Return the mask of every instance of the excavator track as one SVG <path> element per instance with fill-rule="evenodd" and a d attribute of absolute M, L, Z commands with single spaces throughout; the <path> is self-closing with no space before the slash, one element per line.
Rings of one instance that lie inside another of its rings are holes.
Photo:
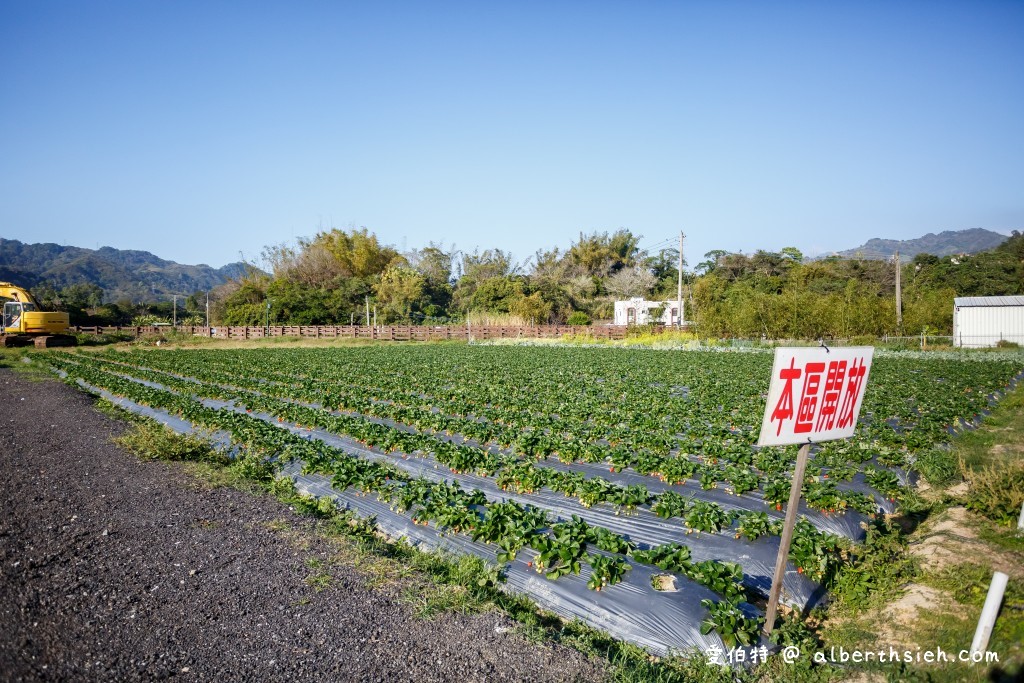
<path fill-rule="evenodd" d="M 33 341 L 35 347 L 41 349 L 59 347 L 71 347 L 77 345 L 77 340 L 74 336 L 66 335 L 47 335 L 45 336 L 35 337 Z"/>
<path fill-rule="evenodd" d="M 0 339 L 4 348 L 34 346 L 40 349 L 60 347 L 69 347 L 77 345 L 77 340 L 74 336 L 68 335 L 46 335 L 42 336 L 24 335 L 1 335 Z"/>

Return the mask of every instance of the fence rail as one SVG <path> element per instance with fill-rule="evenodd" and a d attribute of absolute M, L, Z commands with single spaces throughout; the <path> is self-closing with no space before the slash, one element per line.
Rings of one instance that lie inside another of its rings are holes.
<path fill-rule="evenodd" d="M 394 341 L 417 341 L 438 340 L 524 338 L 557 338 L 567 334 L 584 334 L 603 339 L 623 339 L 626 335 L 627 326 L 465 326 L 345 326 L 179 326 L 175 328 L 168 326 L 79 326 L 74 328 L 78 333 L 95 334 L 131 334 L 137 337 L 147 335 L 164 333 L 172 329 L 182 334 L 221 339 L 258 339 L 270 337 L 335 338 L 368 339 Z"/>

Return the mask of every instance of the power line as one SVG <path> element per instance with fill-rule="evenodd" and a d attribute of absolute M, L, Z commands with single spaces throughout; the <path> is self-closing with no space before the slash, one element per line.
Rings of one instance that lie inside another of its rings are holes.
<path fill-rule="evenodd" d="M 641 247 L 639 251 L 649 252 L 662 249 L 672 244 L 676 238 L 672 237 L 673 238 L 667 238 L 658 242 L 656 242 L 645 247 Z"/>

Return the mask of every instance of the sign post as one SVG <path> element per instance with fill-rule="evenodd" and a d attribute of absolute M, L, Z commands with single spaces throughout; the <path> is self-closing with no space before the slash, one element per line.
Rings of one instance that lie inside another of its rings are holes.
<path fill-rule="evenodd" d="M 771 589 L 769 593 L 764 630 L 765 635 L 772 633 L 796 519 L 811 444 L 852 436 L 858 419 L 873 354 L 873 347 L 830 348 L 822 347 L 776 348 L 769 391 L 758 446 L 801 444 L 795 465 L 786 515 Z"/>

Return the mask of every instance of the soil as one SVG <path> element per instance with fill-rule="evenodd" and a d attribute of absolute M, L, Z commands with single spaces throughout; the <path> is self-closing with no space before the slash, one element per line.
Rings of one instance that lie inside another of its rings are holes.
<path fill-rule="evenodd" d="M 336 555 L 329 540 L 315 534 L 311 523 L 272 498 L 228 488 L 203 488 L 177 465 L 143 461 L 110 442 L 128 426 L 96 410 L 90 397 L 56 381 L 32 381 L 22 374 L 0 368 L 0 634 L 0 681 L 152 680 L 469 681 L 589 681 L 606 679 L 606 670 L 574 649 L 527 641 L 507 616 L 492 611 L 474 615 L 445 613 L 430 620 L 415 618 L 400 586 L 372 589 L 354 566 L 320 561 Z"/>
<path fill-rule="evenodd" d="M 996 571 L 1001 571 L 1015 578 L 1024 578 L 1024 569 L 1021 565 L 1017 554 L 1010 552 L 1000 552 L 979 539 L 970 518 L 968 511 L 963 506 L 953 506 L 940 513 L 934 521 L 930 520 L 919 541 L 909 545 L 910 552 L 921 559 L 923 569 L 935 572 L 966 562 L 977 561 L 983 558 L 986 564 Z"/>

